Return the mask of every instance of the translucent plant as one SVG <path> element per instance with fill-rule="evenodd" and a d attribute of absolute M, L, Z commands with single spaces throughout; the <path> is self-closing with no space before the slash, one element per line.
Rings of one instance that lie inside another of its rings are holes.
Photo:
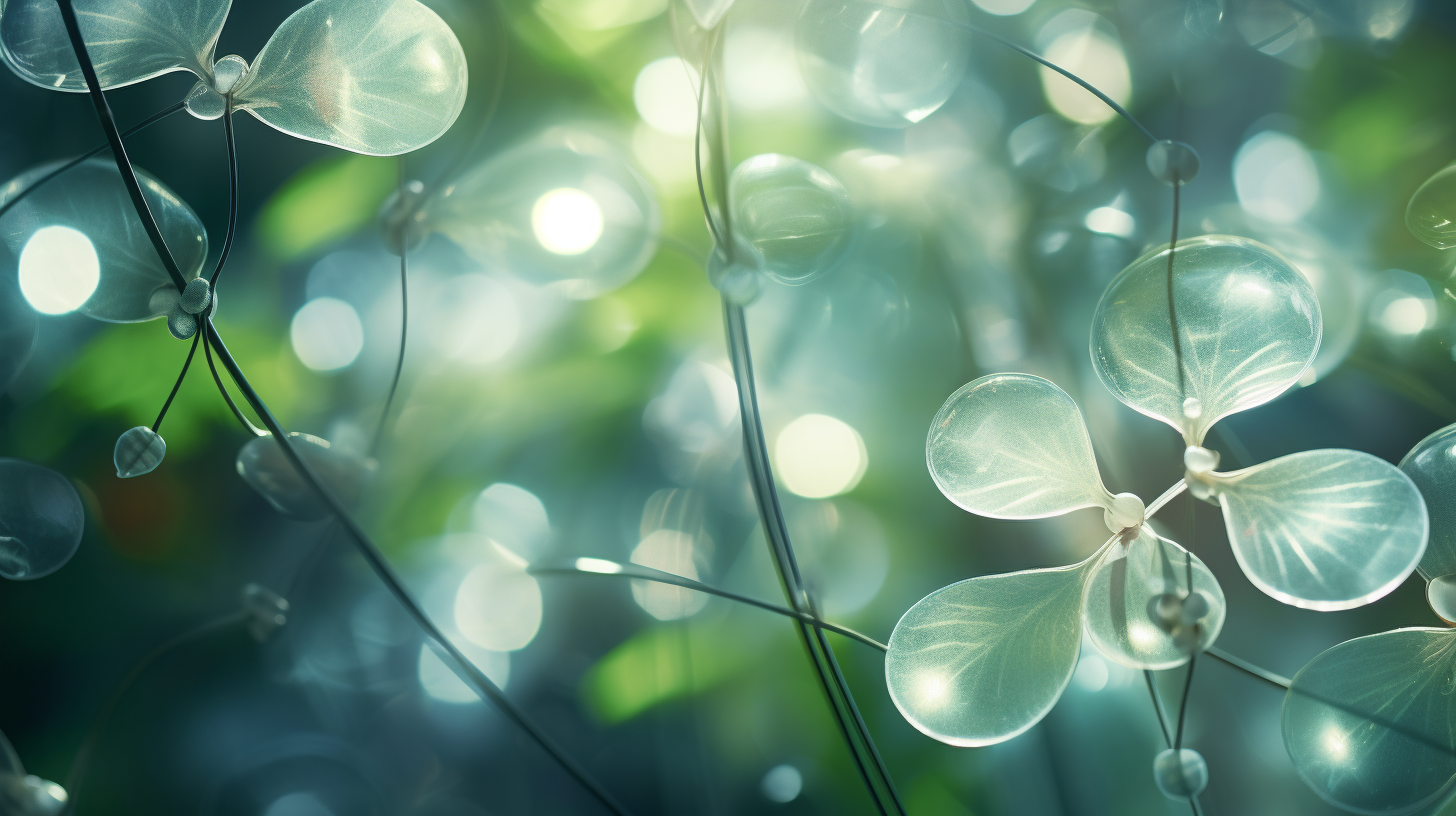
<path fill-rule="evenodd" d="M 65 810 L 68 802 L 67 792 L 62 786 L 27 773 L 13 748 L 4 734 L 0 732 L 0 812 L 17 816 L 57 816 Z"/>
<path fill-rule="evenodd" d="M 328 503 L 289 462 L 277 440 L 270 435 L 255 437 L 244 444 L 236 459 L 237 473 L 283 515 L 305 520 L 319 520 L 331 515 Z M 288 435 L 294 447 L 323 483 L 344 506 L 351 507 L 356 504 L 369 478 L 377 467 L 376 461 L 340 449 L 320 437 L 291 431 Z"/>
<path fill-rule="evenodd" d="M 77 551 L 84 527 L 84 513 L 80 497 L 67 479 L 55 471 L 17 459 L 0 457 L 0 576 L 14 580 L 34 579 L 46 576 L 64 566 Z"/>

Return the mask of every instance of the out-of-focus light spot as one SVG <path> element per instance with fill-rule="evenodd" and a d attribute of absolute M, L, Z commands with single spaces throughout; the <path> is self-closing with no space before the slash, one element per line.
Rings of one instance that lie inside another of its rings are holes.
<path fill-rule="evenodd" d="M 433 306 L 425 329 L 431 341 L 444 357 L 474 365 L 484 365 L 502 360 L 514 347 L 521 334 L 521 310 L 518 300 L 506 284 L 491 276 L 478 273 L 468 273 L 443 281 L 433 299 Z"/>
<path fill-rule="evenodd" d="M 418 676 L 422 689 L 433 699 L 450 704 L 466 704 L 478 702 L 480 698 L 472 686 L 459 678 L 437 655 L 426 643 L 421 648 L 418 664 Z M 510 674 L 510 657 L 506 654 L 470 648 L 463 650 L 467 657 L 493 682 L 502 690 L 506 688 Z"/>
<path fill-rule="evenodd" d="M 1350 752 L 1350 748 L 1348 736 L 1336 726 L 1328 726 L 1325 731 L 1321 741 L 1326 754 L 1331 759 L 1337 762 L 1341 762 L 1348 758 Z"/>
<path fill-rule="evenodd" d="M 693 144 L 691 135 L 685 137 L 666 134 L 645 123 L 638 123 L 633 129 L 631 141 L 632 151 L 637 163 L 660 189 L 668 191 L 678 188 L 687 188 L 695 183 Z"/>
<path fill-rule="evenodd" d="M 780 803 L 787 803 L 792 801 L 800 795 L 803 785 L 802 773 L 794 766 L 786 764 L 781 764 L 769 770 L 762 779 L 761 788 L 765 797 L 772 801 Z"/>
<path fill-rule="evenodd" d="M 573 188 L 557 188 L 546 193 L 537 200 L 532 209 L 531 219 L 533 231 L 537 240 L 546 250 L 559 255 L 578 255 L 592 248 L 603 234 L 604 222 L 602 210 L 593 197 L 584 191 Z"/>
<path fill-rule="evenodd" d="M 576 568 L 581 571 L 599 574 L 619 574 L 623 568 L 617 563 L 601 559 L 584 557 L 576 559 L 574 563 Z"/>
<path fill-rule="evenodd" d="M 1369 304 L 1369 319 L 1379 328 L 1389 334 L 1398 337 L 1408 337 L 1416 335 L 1435 326 L 1437 318 L 1437 307 L 1430 284 L 1420 276 L 1404 270 L 1393 269 L 1384 271 L 1378 278 L 1379 286 Z"/>
<path fill-rule="evenodd" d="M 1126 106 L 1131 99 L 1131 77 L 1123 49 L 1117 40 L 1095 27 L 1100 18 L 1085 11 L 1074 9 L 1058 15 L 1043 28 L 1043 32 L 1060 31 L 1046 49 L 1045 56 L 1051 62 L 1079 76 L 1121 105 Z M 1045 96 L 1054 110 L 1067 119 L 1084 124 L 1095 125 L 1109 121 L 1118 115 L 1105 102 L 1068 78 L 1043 66 L 1040 70 Z"/>
<path fill-rule="evenodd" d="M 603 31 L 648 20 L 662 13 L 667 7 L 667 0 L 536 0 L 537 11 L 544 16 L 554 17 L 579 30 L 586 31 Z"/>
<path fill-rule="evenodd" d="M 774 449 L 776 470 L 785 487 L 796 494 L 809 498 L 823 498 L 847 492 L 856 486 L 865 472 L 868 462 L 863 440 L 855 429 L 835 417 L 819 414 L 807 414 L 794 420 L 779 433 Z"/>
<path fill-rule="evenodd" d="M 647 64 L 638 75 L 634 83 L 633 96 L 638 113 L 647 124 L 664 133 L 677 136 L 693 136 L 696 130 L 696 91 L 698 80 L 697 72 L 677 57 L 666 57 Z"/>
<path fill-rule="evenodd" d="M 1394 334 L 1416 334 L 1424 330 L 1431 323 L 1425 302 L 1416 297 L 1400 296 L 1388 302 L 1380 312 L 1379 321 L 1383 328 Z"/>
<path fill-rule="evenodd" d="M 677 530 L 661 529 L 646 536 L 632 552 L 630 560 L 634 563 L 693 580 L 698 580 L 696 543 L 693 536 Z M 702 609 L 707 599 L 706 594 L 685 588 L 644 580 L 632 580 L 632 592 L 635 600 L 647 613 L 660 620 L 674 620 L 690 616 Z"/>
<path fill-rule="evenodd" d="M 1136 223 L 1131 215 L 1119 209 L 1111 207 L 1099 207 L 1090 211 L 1085 218 L 1085 226 L 1091 231 L 1125 238 L 1130 237 L 1134 234 Z"/>
<path fill-rule="evenodd" d="M 708 363 L 694 361 L 686 363 L 676 371 L 662 394 L 651 401 L 644 412 L 644 425 L 683 451 L 694 454 L 706 453 L 720 445 L 731 434 L 735 434 L 738 414 L 738 392 L 732 377 L 721 369 Z"/>
<path fill-rule="evenodd" d="M 99 282 L 100 265 L 94 246 L 85 234 L 66 226 L 48 226 L 37 230 L 28 240 L 20 253 L 18 274 L 21 291 L 28 303 L 38 312 L 55 315 L 71 312 L 83 305 L 95 290 Z"/>
<path fill-rule="evenodd" d="M 1274 223 L 1291 223 L 1300 219 L 1315 206 L 1321 191 L 1317 168 L 1310 153 L 1298 139 L 1276 131 L 1262 131 L 1245 142 L 1236 153 L 1233 166 L 1235 188 L 1241 207 L 1250 214 Z"/>
<path fill-rule="evenodd" d="M 483 562 L 468 572 L 456 593 L 454 604 L 455 626 L 468 641 L 491 651 L 508 652 L 523 648 L 531 642 L 539 630 L 542 618 L 542 597 L 537 579 L 525 572 L 526 562 L 493 542 L 489 542 L 489 548 L 482 556 Z"/>
<path fill-rule="evenodd" d="M 471 527 L 528 563 L 543 555 L 550 539 L 551 531 L 547 511 L 541 500 L 532 492 L 516 485 L 507 483 L 494 483 L 481 491 L 471 507 Z"/>
<path fill-rule="evenodd" d="M 808 98 L 808 93 L 800 74 L 792 38 L 780 30 L 753 26 L 741 26 L 730 30 L 725 47 L 726 87 L 731 102 L 741 108 L 751 110 L 767 110 L 791 107 Z"/>
<path fill-rule="evenodd" d="M 263 816 L 335 816 L 334 812 L 328 807 L 314 794 L 310 792 L 294 792 L 282 796 L 272 802 L 264 812 Z"/>
<path fill-rule="evenodd" d="M 972 0 L 976 6 L 987 13 L 999 16 L 1010 16 L 1026 11 L 1036 0 Z"/>
<path fill-rule="evenodd" d="M 296 355 L 305 366 L 316 371 L 330 371 L 347 367 L 357 358 L 364 344 L 364 334 L 361 321 L 353 306 L 341 300 L 329 297 L 319 297 L 308 302 L 294 315 L 290 330 L 291 344 Z"/>
<path fill-rule="evenodd" d="M 1110 676 L 1107 664 L 1101 657 L 1095 654 L 1084 653 L 1078 663 L 1073 676 L 1073 681 L 1082 689 L 1089 692 L 1099 692 L 1107 686 Z"/>

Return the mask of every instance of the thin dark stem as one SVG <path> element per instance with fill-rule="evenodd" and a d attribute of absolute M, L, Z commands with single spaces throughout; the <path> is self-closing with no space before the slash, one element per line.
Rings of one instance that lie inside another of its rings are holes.
<path fill-rule="evenodd" d="M 226 97 L 226 107 L 223 117 L 228 163 L 229 179 L 229 203 L 228 218 L 224 243 L 209 282 L 216 296 L 216 287 L 218 279 L 229 257 L 235 237 L 238 213 L 238 159 L 232 119 L 232 98 L 230 94 Z"/>
<path fill-rule="evenodd" d="M 192 343 L 181 370 L 155 421 L 150 428 L 155 433 L 159 431 L 160 426 L 180 388 L 190 367 L 201 338 L 201 331 L 194 334 Z"/>
<path fill-rule="evenodd" d="M 1196 664 L 1197 652 L 1190 655 L 1182 698 L 1180 702 L 1173 746 L 1174 749 L 1181 749 L 1188 705 L 1193 677 Z"/>
<path fill-rule="evenodd" d="M 1204 652 L 1214 658 L 1259 680 L 1286 691 L 1290 689 L 1292 683 L 1289 679 L 1244 660 L 1215 647 L 1209 647 Z"/>
<path fill-rule="evenodd" d="M 534 575 L 561 575 L 617 577 L 651 581 L 680 587 L 720 597 L 808 623 L 819 628 L 839 634 L 883 652 L 888 651 L 885 644 L 850 628 L 816 618 L 811 615 L 718 588 L 690 579 L 640 565 L 624 564 L 597 559 L 592 559 L 604 568 L 609 565 L 617 571 L 600 570 L 560 565 L 543 565 L 528 567 L 527 572 Z"/>
<path fill-rule="evenodd" d="M 370 448 L 371 455 L 377 455 L 401 378 L 405 360 L 408 325 L 408 240 L 400 243 L 400 281 L 401 303 L 401 323 L 398 356 L 392 378 Z M 404 157 L 398 159 L 399 193 L 402 200 L 404 194 L 406 181 L 406 167 Z"/>
<path fill-rule="evenodd" d="M 1144 669 L 1144 675 L 1161 732 L 1168 746 L 1172 746 L 1173 738 L 1168 726 L 1160 695 L 1157 689 L 1152 671 Z"/>
<path fill-rule="evenodd" d="M 104 144 L 62 165 L 38 179 L 10 200 L 0 205 L 0 217 L 2 217 L 13 207 L 32 193 L 53 179 L 107 150 L 110 144 Z M 121 134 L 122 139 L 127 138 L 183 109 L 186 102 L 179 102 L 149 117 Z"/>
<path fill-rule="evenodd" d="M 250 433 L 256 436 L 263 436 L 268 434 L 253 424 L 235 403 L 220 377 L 213 360 L 210 343 L 205 341 L 203 345 L 205 354 L 212 377 L 220 393 L 233 414 L 244 428 Z"/>

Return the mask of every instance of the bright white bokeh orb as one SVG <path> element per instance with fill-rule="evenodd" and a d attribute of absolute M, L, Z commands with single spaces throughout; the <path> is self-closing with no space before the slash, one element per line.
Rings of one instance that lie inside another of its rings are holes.
<path fill-rule="evenodd" d="M 500 545 L 486 541 L 486 551 L 479 553 L 479 563 L 466 574 L 455 595 L 454 604 L 455 626 L 466 640 L 490 651 L 507 652 L 523 648 L 533 640 L 539 630 L 542 619 L 542 597 L 538 581 L 526 572 L 526 562 Z"/>
<path fill-rule="evenodd" d="M 63 226 L 48 226 L 37 230 L 23 247 L 19 259 L 19 283 L 23 296 L 36 311 L 51 315 L 68 313 L 82 306 L 96 289 L 100 279 L 100 263 L 95 249 L 89 238 L 78 230 Z"/>
<path fill-rule="evenodd" d="M 810 498 L 823 498 L 847 492 L 857 486 L 868 465 L 867 453 L 862 439 L 856 430 L 839 419 L 821 414 L 806 414 L 794 420 L 779 433 L 774 447 L 775 471 L 783 486 L 798 495 Z"/>
<path fill-rule="evenodd" d="M 1253 136 L 1240 147 L 1235 156 L 1233 168 L 1235 188 L 1240 204 L 1247 213 L 1270 222 L 1284 224 L 1300 220 L 1316 205 L 1321 191 L 1319 175 L 1312 155 L 1298 139 L 1277 131 L 1265 130 Z"/>
<path fill-rule="evenodd" d="M 559 255 L 579 255 L 592 248 L 601 237 L 604 227 L 603 211 L 595 199 L 584 191 L 573 188 L 558 188 L 543 194 L 533 206 L 531 216 L 532 229 L 537 240 L 544 249 Z"/>
<path fill-rule="evenodd" d="M 1044 53 L 1049 61 L 1079 76 L 1125 108 L 1130 102 L 1132 89 L 1131 76 L 1123 48 L 1115 37 L 1102 30 L 1097 16 L 1079 8 L 1060 13 L 1043 27 L 1038 39 L 1051 36 Z M 1052 108 L 1064 118 L 1085 125 L 1103 124 L 1117 117 L 1117 113 L 1096 96 L 1066 77 L 1048 68 L 1039 68 L 1045 96 Z"/>
<path fill-rule="evenodd" d="M 779 803 L 789 803 L 798 797 L 802 791 L 803 785 L 802 773 L 794 765 L 780 764 L 769 770 L 762 779 L 761 788 L 766 798 Z"/>
<path fill-rule="evenodd" d="M 290 327 L 291 344 L 298 359 L 307 367 L 316 371 L 332 371 L 347 367 L 357 358 L 364 345 L 363 327 L 357 311 L 349 303 L 330 297 L 319 297 L 308 302 L 295 314 Z"/>
<path fill-rule="evenodd" d="M 647 124 L 664 133 L 677 136 L 692 136 L 696 130 L 697 113 L 696 93 L 698 81 L 697 72 L 677 57 L 667 57 L 648 63 L 639 73 L 633 85 L 633 99 L 639 115 Z"/>

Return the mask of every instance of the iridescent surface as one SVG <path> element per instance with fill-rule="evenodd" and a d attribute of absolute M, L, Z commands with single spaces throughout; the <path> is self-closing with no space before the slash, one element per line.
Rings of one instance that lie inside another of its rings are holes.
<path fill-rule="evenodd" d="M 1436 431 L 1423 439 L 1400 461 L 1400 468 L 1413 482 L 1424 498 L 1429 518 L 1429 540 L 1417 568 L 1428 581 L 1441 576 L 1456 574 L 1456 423 Z"/>
<path fill-rule="evenodd" d="M 567 128 L 554 128 L 538 137 L 497 154 L 468 171 L 428 204 L 424 226 L 448 236 L 480 263 L 499 266 L 527 281 L 552 285 L 573 299 L 590 299 L 632 281 L 656 252 L 660 215 L 653 192 L 616 149 L 598 136 Z"/>
<path fill-rule="evenodd" d="M 165 456 L 166 447 L 164 439 L 147 426 L 137 426 L 126 431 L 119 437 L 114 450 L 114 464 L 119 478 L 131 478 L 151 472 L 159 465 Z"/>
<path fill-rule="evenodd" d="M 1153 768 L 1155 782 L 1162 793 L 1169 798 L 1186 800 L 1197 796 L 1206 788 L 1209 776 L 1206 762 L 1200 753 L 1189 748 L 1175 749 L 1170 748 L 1159 753 L 1154 759 Z"/>
<path fill-rule="evenodd" d="M 886 680 L 892 700 L 910 723 L 929 736 L 952 745 L 983 746 L 1005 741 L 1029 729 L 1051 709 L 1069 682 L 1079 654 L 1082 628 L 1080 609 L 1093 558 L 1075 566 L 978 577 L 947 586 L 925 597 L 906 612 L 892 632 L 885 661 Z"/>
<path fill-rule="evenodd" d="M 1147 252 L 1122 271 L 1109 285 L 1094 313 L 1091 341 L 1092 360 L 1102 382 L 1126 405 L 1178 428 L 1188 445 L 1200 445 L 1209 428 L 1222 417 L 1266 402 L 1297 381 L 1316 355 L 1321 335 L 1320 307 L 1310 282 L 1277 253 L 1257 242 L 1230 236 L 1211 235 L 1180 241 L 1174 255 L 1173 284 L 1183 376 L 1180 384 L 1169 309 L 1167 245 Z"/>
<path fill-rule="evenodd" d="M 64 476 L 52 470 L 17 459 L 0 457 L 0 576 L 15 580 L 42 578 L 57 570 L 70 560 L 78 548 L 84 526 L 84 512 L 77 491 Z"/>
<path fill-rule="evenodd" d="M 1325 651 L 1297 673 L 1282 707 L 1282 730 L 1286 748 L 1300 777 L 1321 797 L 1342 808 L 1370 815 L 1408 812 L 1433 799 L 1456 773 L 1456 708 L 1451 701 L 1451 678 L 1456 669 L 1456 633 L 1434 629 L 1403 629 L 1349 640 Z"/>
<path fill-rule="evenodd" d="M 32 237 L 43 228 L 61 226 L 81 232 L 89 241 L 100 264 L 100 276 L 94 292 L 76 311 L 109 322 L 138 322 L 166 314 L 153 308 L 152 297 L 159 289 L 175 288 L 137 216 L 116 167 L 109 159 L 91 159 L 50 181 L 15 206 L 0 221 L 0 232 L 17 257 Z M 147 173 L 136 170 L 146 200 L 168 246 L 186 279 L 197 278 L 207 253 L 206 232 L 197 216 L 178 196 Z M 50 163 L 29 171 L 0 189 L 0 205 L 58 166 Z"/>
<path fill-rule="evenodd" d="M 283 21 L 233 91 L 236 106 L 285 133 L 363 154 L 389 156 L 413 151 L 434 141 L 450 127 L 463 107 L 468 82 L 465 56 L 453 32 L 432 10 L 415 0 L 314 0 Z"/>
<path fill-rule="evenodd" d="M 318 520 L 330 515 L 329 507 L 302 476 L 297 473 L 279 444 L 270 436 L 259 436 L 244 444 L 236 459 L 236 469 L 241 477 L 279 511 L 289 516 L 305 520 Z M 324 439 L 304 433 L 290 432 L 288 436 L 297 452 L 346 508 L 356 504 L 367 480 L 377 466 L 375 462 L 341 450 Z"/>
<path fill-rule="evenodd" d="M 763 154 L 744 161 L 733 171 L 729 188 L 732 205 L 731 228 L 740 251 L 750 256 L 749 262 L 775 280 L 790 284 L 803 283 L 834 267 L 848 252 L 852 236 L 851 207 L 847 190 L 830 172 L 796 158 L 777 154 Z"/>
<path fill-rule="evenodd" d="M 73 0 L 79 26 L 102 89 L 124 86 L 172 71 L 187 70 L 204 77 L 210 73 L 215 45 L 229 10 L 230 0 Z M 55 0 L 0 0 L 0 55 L 19 77 L 43 88 L 85 93 L 86 86 Z"/>
<path fill-rule="evenodd" d="M 1109 657 L 1132 668 L 1158 670 L 1172 668 L 1186 663 L 1193 652 L 1205 650 L 1218 636 L 1224 621 L 1226 606 L 1222 588 L 1203 562 L 1174 542 L 1159 537 L 1144 524 L 1130 542 L 1116 540 L 1088 581 L 1084 613 L 1087 633 L 1100 650 Z M 1189 558 L 1191 563 L 1194 595 L 1188 596 Z"/>
<path fill-rule="evenodd" d="M 1230 545 L 1247 577 L 1261 590 L 1284 603 L 1324 611 L 1347 609 L 1370 603 L 1391 591 L 1412 572 L 1425 549 L 1428 527 L 1426 506 L 1412 481 L 1395 466 L 1361 451 L 1322 449 L 1293 454 L 1228 474 L 1211 474 L 1212 486 L 1224 513 Z"/>
<path fill-rule="evenodd" d="M 887 128 L 906 128 L 939 109 L 956 89 L 965 71 L 970 53 L 969 33 L 945 22 L 966 24 L 969 18 L 962 0 L 884 0 L 878 3 L 855 0 L 810 0 L 796 25 L 796 40 L 801 74 L 814 95 L 834 113 L 861 124 Z"/>
<path fill-rule="evenodd" d="M 1406 210 L 1406 223 L 1411 232 L 1423 242 L 1438 249 L 1448 249 L 1456 246 L 1456 163 L 1439 171 L 1421 185 L 1412 196 Z"/>
<path fill-rule="evenodd" d="M 927 465 L 938 487 L 953 503 L 975 514 L 996 518 L 1043 518 L 1090 506 L 1110 507 L 1113 499 L 1101 482 L 1088 433 L 1079 410 L 1069 395 L 1048 380 L 1027 374 L 993 374 L 968 383 L 949 397 L 933 420 L 926 444 Z"/>

